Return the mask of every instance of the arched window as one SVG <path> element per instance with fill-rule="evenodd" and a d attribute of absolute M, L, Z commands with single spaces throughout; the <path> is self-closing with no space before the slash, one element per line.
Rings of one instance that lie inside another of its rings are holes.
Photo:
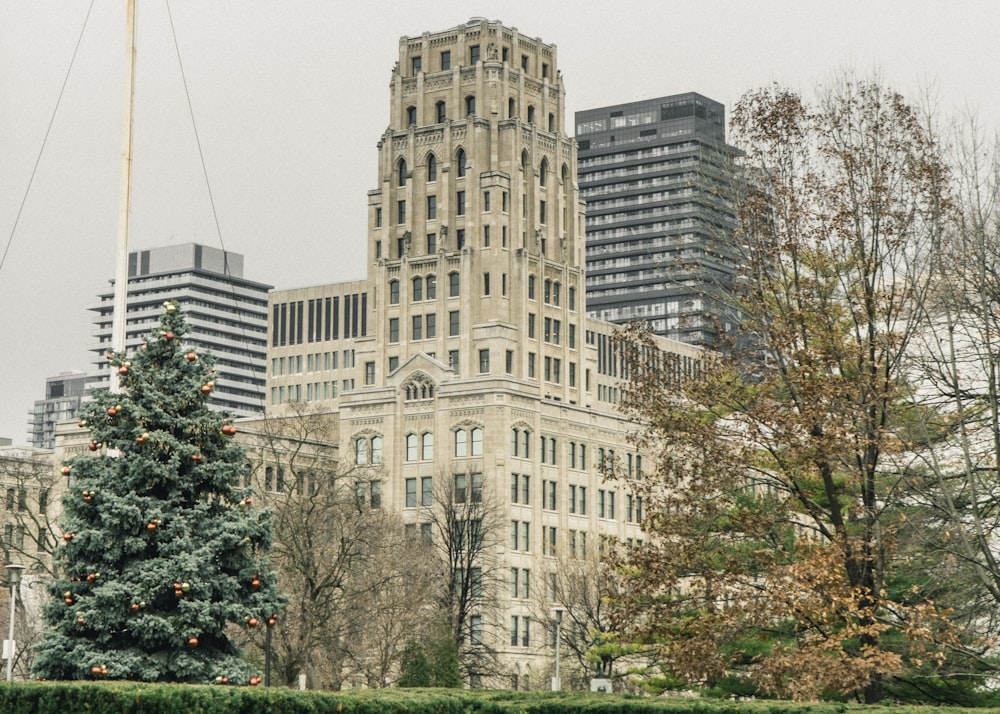
<path fill-rule="evenodd" d="M 398 165 L 398 186 L 405 186 L 406 182 L 407 172 L 407 165 L 405 159 L 400 159 Z"/>
<path fill-rule="evenodd" d="M 418 443 L 416 434 L 408 434 L 406 437 L 406 461 L 416 461 L 418 453 Z"/>
<path fill-rule="evenodd" d="M 382 436 L 374 436 L 371 441 L 371 464 L 382 464 Z"/>
<path fill-rule="evenodd" d="M 436 119 L 437 123 L 443 123 L 446 119 L 446 103 L 443 101 L 438 101 L 435 106 L 436 108 Z"/>
<path fill-rule="evenodd" d="M 465 429 L 459 429 L 454 432 L 455 448 L 455 457 L 465 457 L 467 454 L 467 435 Z"/>
<path fill-rule="evenodd" d="M 546 279 L 543 285 L 543 299 L 545 304 L 549 304 L 551 302 L 552 290 L 552 280 Z"/>
<path fill-rule="evenodd" d="M 368 464 L 368 442 L 366 438 L 359 438 L 355 440 L 355 445 L 356 465 L 364 465 Z"/>
<path fill-rule="evenodd" d="M 463 149 L 459 149 L 456 156 L 457 174 L 458 177 L 464 177 L 466 174 L 466 155 Z"/>
<path fill-rule="evenodd" d="M 413 278 L 412 285 L 413 302 L 423 301 L 423 279 L 420 275 Z"/>
<path fill-rule="evenodd" d="M 547 159 L 543 158 L 540 165 L 539 172 L 539 185 L 543 187 L 546 186 L 548 170 L 548 164 Z"/>
<path fill-rule="evenodd" d="M 426 297 L 428 300 L 432 300 L 436 298 L 436 277 L 432 274 L 427 276 L 425 281 L 426 285 Z"/>
<path fill-rule="evenodd" d="M 571 311 L 575 311 L 576 293 L 575 287 L 570 286 L 568 290 L 568 306 Z"/>
<path fill-rule="evenodd" d="M 399 281 L 397 280 L 391 280 L 389 283 L 389 304 L 394 305 L 399 303 L 400 298 Z"/>
<path fill-rule="evenodd" d="M 482 428 L 476 427 L 471 430 L 471 456 L 482 456 L 482 451 L 483 432 Z"/>
<path fill-rule="evenodd" d="M 465 108 L 467 117 L 474 115 L 476 111 L 476 103 L 474 95 L 470 95 L 465 98 Z"/>
<path fill-rule="evenodd" d="M 555 131 L 555 116 L 552 112 L 548 116 L 548 131 L 553 132 Z"/>
<path fill-rule="evenodd" d="M 407 122 L 407 126 L 414 126 L 417 121 L 417 111 L 415 106 L 411 106 L 406 109 Z"/>
<path fill-rule="evenodd" d="M 528 105 L 527 120 L 529 124 L 534 124 L 535 120 L 535 109 L 533 105 Z"/>
<path fill-rule="evenodd" d="M 459 272 L 451 272 L 449 275 L 449 297 L 458 297 L 459 295 L 460 283 Z"/>
<path fill-rule="evenodd" d="M 429 460 L 433 459 L 433 434 L 429 432 L 425 432 L 421 438 L 421 456 L 422 460 Z"/>
<path fill-rule="evenodd" d="M 514 118 L 516 110 L 516 104 L 514 98 L 508 98 L 508 118 Z"/>
<path fill-rule="evenodd" d="M 521 162 L 522 170 L 527 171 L 529 164 L 529 158 L 528 153 L 525 149 L 524 151 L 522 151 Z"/>
<path fill-rule="evenodd" d="M 430 153 L 427 160 L 427 181 L 430 182 L 436 181 L 437 177 L 437 161 L 434 154 Z"/>

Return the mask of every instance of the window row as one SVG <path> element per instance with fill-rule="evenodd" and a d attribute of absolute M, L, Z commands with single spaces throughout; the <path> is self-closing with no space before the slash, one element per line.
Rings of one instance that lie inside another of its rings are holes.
<path fill-rule="evenodd" d="M 432 66 L 429 71 L 446 71 L 452 69 L 452 50 L 442 50 L 437 53 L 438 64 L 435 70 Z M 510 63 L 512 50 L 510 46 L 502 46 L 498 55 L 495 48 L 489 50 L 491 55 L 486 57 L 487 61 L 500 61 L 504 63 Z M 410 56 L 410 76 L 415 77 L 424 70 L 423 55 Z M 482 58 L 480 45 L 472 45 L 467 48 L 468 65 L 476 65 Z M 540 73 L 542 79 L 548 79 L 550 75 L 549 64 L 541 61 L 539 69 L 535 58 L 536 66 L 533 71 Z M 528 72 L 533 58 L 525 53 L 520 55 L 520 67 L 522 72 Z M 434 58 L 432 53 L 430 60 Z"/>
<path fill-rule="evenodd" d="M 416 276 L 411 281 L 411 298 L 413 302 L 436 299 L 436 276 L 431 274 L 426 276 Z M 448 297 L 460 297 L 460 277 L 458 272 L 450 272 L 448 276 Z M 399 280 L 394 279 L 389 281 L 389 289 L 388 293 L 390 306 L 400 304 L 401 293 Z"/>
<path fill-rule="evenodd" d="M 432 477 L 421 477 L 419 480 L 419 502 L 418 499 L 418 478 L 409 478 L 405 479 L 405 505 L 409 508 L 416 507 L 418 504 L 425 507 L 433 505 L 433 484 Z"/>

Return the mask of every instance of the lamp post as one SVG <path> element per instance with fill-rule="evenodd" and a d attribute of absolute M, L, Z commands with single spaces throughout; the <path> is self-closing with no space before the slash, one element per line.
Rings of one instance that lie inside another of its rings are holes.
<path fill-rule="evenodd" d="M 21 578 L 21 574 L 25 567 L 20 564 L 12 563 L 5 566 L 8 573 L 8 581 L 10 585 L 10 614 L 7 647 L 7 657 L 6 680 L 8 683 L 12 681 L 15 650 L 14 631 L 16 600 L 16 590 Z"/>
<path fill-rule="evenodd" d="M 564 608 L 556 606 L 553 610 L 555 617 L 556 628 L 555 629 L 555 675 L 552 679 L 551 686 L 551 691 L 561 691 L 560 666 L 560 654 L 561 624 Z"/>

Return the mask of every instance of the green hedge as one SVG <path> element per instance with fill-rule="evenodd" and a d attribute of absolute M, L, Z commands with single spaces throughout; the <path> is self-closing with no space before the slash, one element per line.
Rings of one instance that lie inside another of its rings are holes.
<path fill-rule="evenodd" d="M 152 685 L 114 682 L 94 683 L 70 682 L 0 684 L 0 712 L 15 714 L 398 714 L 770 714 L 835 714 L 886 709 L 834 703 L 800 703 L 767 701 L 735 702 L 693 698 L 661 698 L 573 693 L 444 690 L 440 689 L 402 689 L 331 692 L 301 692 L 280 688 L 173 685 Z M 893 706 L 892 714 L 959 714 L 978 710 L 944 707 Z"/>

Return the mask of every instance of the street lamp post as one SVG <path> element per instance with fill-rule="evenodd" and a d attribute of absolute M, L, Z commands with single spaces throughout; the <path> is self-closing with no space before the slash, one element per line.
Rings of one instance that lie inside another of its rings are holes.
<path fill-rule="evenodd" d="M 560 666 L 560 656 L 561 624 L 564 608 L 556 606 L 553 610 L 555 617 L 556 628 L 555 629 L 555 675 L 552 679 L 551 686 L 551 691 L 561 691 Z"/>
<path fill-rule="evenodd" d="M 13 665 L 15 653 L 14 630 L 17 587 L 20 581 L 22 572 L 26 566 L 20 564 L 12 563 L 5 566 L 8 573 L 8 581 L 10 585 L 10 615 L 7 648 L 7 658 L 6 679 L 8 683 L 12 682 L 13 672 Z"/>

